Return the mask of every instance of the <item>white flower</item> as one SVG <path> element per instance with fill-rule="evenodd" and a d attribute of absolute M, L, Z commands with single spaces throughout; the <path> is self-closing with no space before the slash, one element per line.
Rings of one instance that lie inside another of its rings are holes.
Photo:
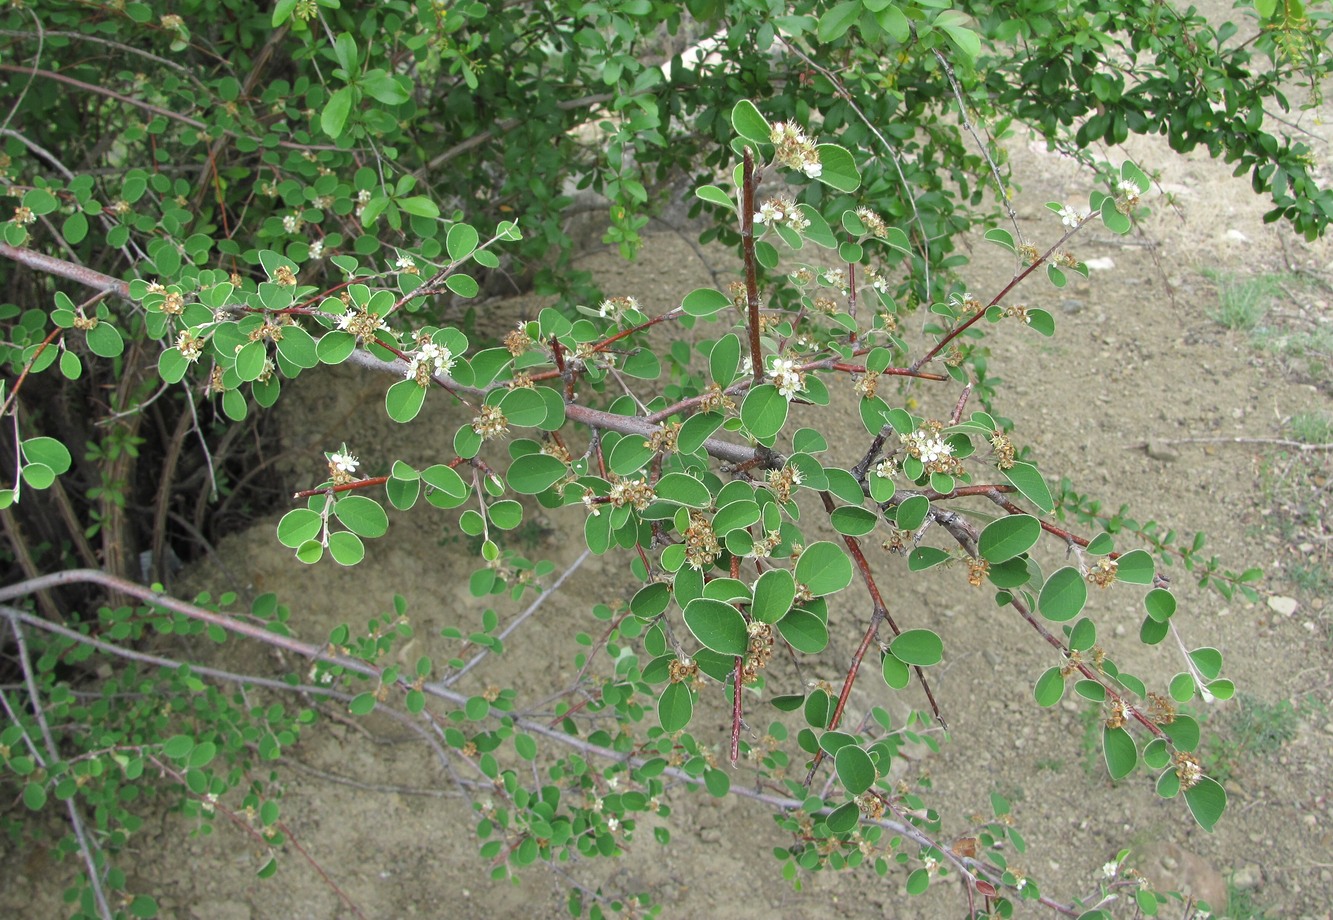
<path fill-rule="evenodd" d="M 1027 883 L 1027 879 L 1021 876 L 1017 878 L 1014 886 L 1016 890 L 1021 892 L 1025 887 Z"/>
<path fill-rule="evenodd" d="M 809 159 L 803 164 L 802 169 L 805 174 L 810 178 L 817 178 L 821 176 L 822 172 L 822 165 L 815 154 L 813 159 Z"/>
<path fill-rule="evenodd" d="M 782 358 L 774 358 L 772 365 L 771 376 L 780 394 L 789 401 L 799 393 L 805 390 L 804 374 L 796 368 L 796 364 L 794 360 Z"/>
<path fill-rule="evenodd" d="M 612 816 L 607 819 L 607 826 L 608 830 L 614 833 L 619 827 L 620 821 L 614 816 Z"/>
<path fill-rule="evenodd" d="M 759 211 L 754 216 L 754 221 L 761 224 L 774 223 L 783 220 L 784 214 L 776 200 L 771 199 L 762 204 Z"/>
<path fill-rule="evenodd" d="M 1118 862 L 1113 860 L 1104 864 L 1101 869 L 1102 874 L 1105 878 L 1110 879 L 1114 878 L 1117 874 L 1118 870 Z"/>
<path fill-rule="evenodd" d="M 875 475 L 880 478 L 892 478 L 896 471 L 896 466 L 894 461 L 886 458 L 878 462 L 875 467 Z"/>
<path fill-rule="evenodd" d="M 803 215 L 800 211 L 792 210 L 787 217 L 787 224 L 790 229 L 799 233 L 810 227 L 810 220 Z"/>
<path fill-rule="evenodd" d="M 452 369 L 454 362 L 454 357 L 449 348 L 437 344 L 431 341 L 425 341 L 417 350 L 410 362 L 405 375 L 407 379 L 416 379 L 422 368 L 426 368 L 429 374 L 441 373 L 447 375 Z"/>
<path fill-rule="evenodd" d="M 288 233 L 296 233 L 300 228 L 302 222 L 299 216 L 295 214 L 288 214 L 283 217 L 282 222 L 284 231 Z"/>
<path fill-rule="evenodd" d="M 1070 228 L 1076 228 L 1090 216 L 1091 212 L 1086 210 L 1081 210 L 1070 205 L 1065 205 L 1060 208 L 1059 214 L 1063 225 Z"/>
<path fill-rule="evenodd" d="M 337 451 L 330 454 L 328 458 L 330 465 L 340 472 L 353 473 L 360 464 L 359 459 L 347 452 L 345 448 L 341 451 Z"/>
<path fill-rule="evenodd" d="M 309 258 L 314 259 L 319 259 L 323 257 L 324 241 L 321 239 L 311 243 L 309 247 Z"/>
<path fill-rule="evenodd" d="M 939 438 L 929 438 L 921 441 L 920 461 L 927 464 L 932 463 L 951 455 L 953 447 Z"/>
<path fill-rule="evenodd" d="M 1137 199 L 1141 193 L 1139 187 L 1136 182 L 1128 179 L 1123 179 L 1118 182 L 1116 188 L 1119 194 L 1127 198 L 1133 199 Z"/>
<path fill-rule="evenodd" d="M 400 271 L 408 271 L 416 269 L 416 265 L 414 261 L 410 256 L 402 255 L 397 258 L 396 263 L 396 268 Z"/>

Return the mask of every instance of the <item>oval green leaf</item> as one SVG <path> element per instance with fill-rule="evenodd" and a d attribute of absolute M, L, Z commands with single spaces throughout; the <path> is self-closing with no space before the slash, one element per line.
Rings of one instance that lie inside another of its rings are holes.
<path fill-rule="evenodd" d="M 1025 552 L 1038 542 L 1041 532 L 1040 522 L 1032 516 L 1020 514 L 1007 516 L 991 522 L 982 532 L 978 541 L 978 549 L 983 558 L 992 563 L 1004 562 Z"/>

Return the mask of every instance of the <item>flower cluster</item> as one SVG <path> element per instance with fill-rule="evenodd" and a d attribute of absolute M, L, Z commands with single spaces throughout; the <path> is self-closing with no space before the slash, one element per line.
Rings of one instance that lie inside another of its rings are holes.
<path fill-rule="evenodd" d="M 955 475 L 961 471 L 961 465 L 957 459 L 952 456 L 952 447 L 941 435 L 942 425 L 937 421 L 928 421 L 924 426 L 909 433 L 900 435 L 900 440 L 904 443 L 906 451 L 912 456 L 920 460 L 929 473 L 944 473 Z"/>
<path fill-rule="evenodd" d="M 416 275 L 420 275 L 420 270 L 411 256 L 407 255 L 401 255 L 396 259 L 395 268 L 397 271 L 405 274 Z"/>
<path fill-rule="evenodd" d="M 776 146 L 776 158 L 779 163 L 789 168 L 801 170 L 808 178 L 818 178 L 823 172 L 815 142 L 804 133 L 796 123 L 786 122 L 778 122 L 771 127 L 770 141 Z"/>
<path fill-rule="evenodd" d="M 1064 226 L 1072 229 L 1079 226 L 1091 216 L 1091 211 L 1077 208 L 1071 205 L 1063 205 L 1058 213 Z"/>
<path fill-rule="evenodd" d="M 512 355 L 516 357 L 522 354 L 533 344 L 533 340 L 527 331 L 527 323 L 520 321 L 514 329 L 507 333 L 503 341 L 506 349 Z"/>
<path fill-rule="evenodd" d="M 1085 575 L 1088 582 L 1102 589 L 1108 588 L 1115 580 L 1118 565 L 1116 561 L 1108 557 L 1101 557 L 1089 569 Z"/>
<path fill-rule="evenodd" d="M 405 377 L 414 380 L 423 388 L 429 386 L 432 376 L 437 373 L 446 375 L 450 373 L 455 360 L 449 348 L 437 344 L 429 340 L 422 343 L 410 360 Z"/>
<path fill-rule="evenodd" d="M 1141 194 L 1141 192 L 1137 183 L 1128 179 L 1122 179 L 1116 186 L 1116 190 L 1120 198 L 1120 203 L 1126 211 L 1138 204 Z"/>
<path fill-rule="evenodd" d="M 748 645 L 742 671 L 742 684 L 752 684 L 758 680 L 760 671 L 764 669 L 771 657 L 774 644 L 774 631 L 771 624 L 755 621 L 748 623 Z"/>
<path fill-rule="evenodd" d="M 484 405 L 479 414 L 473 419 L 471 426 L 474 432 L 484 440 L 490 440 L 503 434 L 508 429 L 508 422 L 498 405 Z"/>
<path fill-rule="evenodd" d="M 1203 772 L 1198 760 L 1195 756 L 1187 752 L 1179 751 L 1172 756 L 1176 764 L 1175 772 L 1181 784 L 1182 790 L 1187 790 L 1196 785 L 1203 776 Z"/>
<path fill-rule="evenodd" d="M 344 443 L 339 450 L 326 454 L 330 476 L 335 485 L 343 485 L 353 481 L 355 471 L 360 464 L 359 459 L 350 453 Z"/>
<path fill-rule="evenodd" d="M 995 454 L 997 467 L 1002 470 L 1013 469 L 1016 457 L 1016 450 L 1010 438 L 1000 429 L 993 432 L 990 443 Z"/>
<path fill-rule="evenodd" d="M 205 340 L 192 334 L 188 331 L 182 331 L 179 335 L 175 348 L 190 362 L 197 361 L 205 348 Z"/>
<path fill-rule="evenodd" d="M 810 222 L 790 198 L 783 196 L 775 196 L 762 204 L 759 210 L 753 216 L 754 221 L 759 224 L 776 224 L 784 222 L 791 229 L 797 232 L 801 232 L 810 226 Z"/>
<path fill-rule="evenodd" d="M 18 206 L 15 210 L 13 217 L 11 218 L 12 222 L 18 225 L 27 225 L 36 222 L 36 214 L 27 206 Z"/>
<path fill-rule="evenodd" d="M 713 563 L 720 551 L 720 547 L 710 522 L 706 516 L 697 511 L 690 514 L 691 524 L 684 533 L 686 563 L 691 567 L 698 570 L 705 569 Z"/>
<path fill-rule="evenodd" d="M 631 505 L 637 510 L 642 511 L 652 502 L 655 497 L 654 489 L 642 478 L 634 479 L 619 479 L 611 487 L 608 497 L 611 504 L 616 507 Z"/>
<path fill-rule="evenodd" d="M 370 313 L 360 309 L 352 309 L 340 316 L 338 322 L 338 327 L 342 330 L 349 332 L 360 339 L 373 339 L 376 332 L 389 329 L 378 313 Z"/>
<path fill-rule="evenodd" d="M 858 207 L 855 213 L 868 230 L 874 237 L 882 239 L 888 236 L 888 226 L 880 215 L 867 207 Z"/>
<path fill-rule="evenodd" d="M 790 502 L 793 489 L 802 482 L 802 477 L 797 469 L 791 466 L 784 466 L 783 468 L 769 471 L 767 475 L 767 481 L 769 488 L 773 490 L 775 496 L 780 503 Z"/>
<path fill-rule="evenodd" d="M 797 394 L 805 390 L 805 372 L 797 368 L 794 360 L 783 358 L 775 358 L 772 363 L 771 370 L 771 376 L 781 395 L 790 402 Z"/>
<path fill-rule="evenodd" d="M 598 314 L 602 318 L 618 319 L 623 312 L 630 311 L 639 311 L 640 305 L 636 298 L 629 296 L 620 296 L 606 299 L 599 306 Z"/>

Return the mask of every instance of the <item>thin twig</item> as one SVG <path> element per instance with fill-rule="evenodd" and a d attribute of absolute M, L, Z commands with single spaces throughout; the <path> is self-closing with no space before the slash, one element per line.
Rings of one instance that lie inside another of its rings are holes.
<path fill-rule="evenodd" d="M 46 720 L 44 709 L 33 672 L 24 634 L 18 623 L 11 619 L 11 626 L 20 654 L 20 660 L 30 698 L 30 706 L 40 728 L 48 757 L 48 766 L 53 765 L 60 760 L 60 755 Z M 94 845 L 90 841 L 72 796 L 65 803 L 72 827 L 85 863 L 87 875 L 99 912 L 105 920 L 111 920 L 113 915 L 103 888 L 94 853 Z"/>

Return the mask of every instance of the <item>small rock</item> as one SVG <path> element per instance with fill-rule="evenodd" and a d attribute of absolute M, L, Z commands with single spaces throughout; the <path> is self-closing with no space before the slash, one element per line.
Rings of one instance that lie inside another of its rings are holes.
<path fill-rule="evenodd" d="M 1270 609 L 1279 614 L 1285 616 L 1289 616 L 1293 615 L 1299 606 L 1297 600 L 1291 597 L 1274 595 L 1267 598 L 1267 605 Z"/>
<path fill-rule="evenodd" d="M 1333 722 L 1329 722 L 1323 726 L 1323 730 L 1326 734 L 1333 735 Z"/>
<path fill-rule="evenodd" d="M 1096 271 L 1105 271 L 1115 269 L 1115 262 L 1109 257 L 1101 257 L 1087 260 L 1085 264 L 1089 270 Z"/>
<path fill-rule="evenodd" d="M 1084 301 L 1074 298 L 1068 298 L 1062 300 L 1060 305 L 1063 312 L 1067 314 L 1076 314 L 1080 312 L 1084 309 L 1085 305 Z"/>
<path fill-rule="evenodd" d="M 1241 231 L 1233 228 L 1226 231 L 1225 237 L 1229 242 L 1246 243 L 1250 242 L 1249 237 Z"/>
<path fill-rule="evenodd" d="M 1147 446 L 1147 454 L 1150 458 L 1167 463 L 1178 461 L 1180 454 L 1163 441 L 1159 439 L 1149 439 Z"/>
<path fill-rule="evenodd" d="M 722 835 L 719 827 L 714 826 L 702 829 L 699 834 L 699 838 L 702 842 L 711 844 L 720 842 Z"/>
<path fill-rule="evenodd" d="M 1232 877 L 1232 886 L 1239 891 L 1247 891 L 1257 889 L 1262 883 L 1262 872 L 1256 864 L 1248 864 L 1235 871 Z"/>
<path fill-rule="evenodd" d="M 1221 873 L 1202 857 L 1181 847 L 1177 843 L 1152 843 L 1141 854 L 1142 863 L 1139 868 L 1159 890 L 1177 890 L 1183 893 L 1206 901 L 1218 908 L 1227 904 L 1227 884 Z"/>

